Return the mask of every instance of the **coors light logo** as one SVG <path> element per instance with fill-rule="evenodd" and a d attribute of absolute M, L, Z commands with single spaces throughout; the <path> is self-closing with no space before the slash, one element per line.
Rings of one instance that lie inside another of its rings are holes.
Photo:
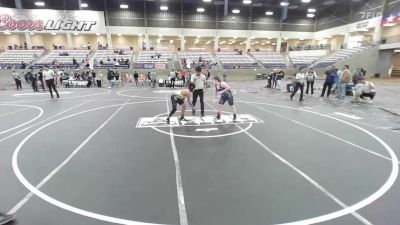
<path fill-rule="evenodd" d="M 14 18 L 6 14 L 2 14 L 0 17 L 0 31 L 8 30 L 9 31 L 91 31 L 92 27 L 98 23 L 95 21 L 85 21 L 65 19 L 53 20 L 46 20 L 48 21 L 30 19 L 18 18 Z"/>

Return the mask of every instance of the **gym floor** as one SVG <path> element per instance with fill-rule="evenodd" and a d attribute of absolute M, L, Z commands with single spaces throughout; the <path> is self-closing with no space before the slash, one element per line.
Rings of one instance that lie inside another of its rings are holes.
<path fill-rule="evenodd" d="M 395 85 L 377 85 L 377 98 L 374 103 L 351 104 L 349 97 L 343 101 L 318 97 L 319 91 L 313 96 L 306 96 L 305 102 L 290 101 L 287 93 L 263 88 L 265 81 L 231 82 L 239 115 L 250 115 L 260 121 L 254 123 L 246 122 L 191 126 L 161 126 L 137 127 L 142 118 L 165 117 L 171 105 L 168 101 L 171 89 L 127 86 L 116 89 L 60 89 L 61 99 L 50 100 L 48 92 L 35 94 L 29 89 L 21 91 L 9 90 L 0 92 L 0 211 L 16 213 L 15 225 L 97 225 L 116 224 L 249 225 L 291 224 L 354 225 L 361 224 L 400 225 L 400 186 L 398 180 L 398 156 L 400 152 L 400 106 L 398 100 L 399 88 Z M 210 89 L 206 95 L 206 115 L 215 116 L 214 91 Z M 225 104 L 224 111 L 229 115 L 229 107 Z"/>

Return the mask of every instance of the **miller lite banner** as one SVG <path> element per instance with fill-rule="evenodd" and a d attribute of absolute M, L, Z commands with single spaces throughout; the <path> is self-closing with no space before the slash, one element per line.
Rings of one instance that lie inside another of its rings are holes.
<path fill-rule="evenodd" d="M 83 33 L 106 33 L 104 14 L 102 11 L 98 11 L 78 10 L 80 11 L 62 10 L 36 9 L 32 10 L 26 9 L 13 9 L 0 7 L 0 31 L 6 32 L 36 32 L 49 33 L 53 32 L 60 33 L 72 33 L 76 32 Z"/>

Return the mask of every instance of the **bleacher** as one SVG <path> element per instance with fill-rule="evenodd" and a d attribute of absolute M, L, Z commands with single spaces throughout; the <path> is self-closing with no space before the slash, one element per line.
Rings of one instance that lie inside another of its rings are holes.
<path fill-rule="evenodd" d="M 62 67 L 71 68 L 77 68 L 81 64 L 83 60 L 87 58 L 90 52 L 90 50 L 54 50 L 44 57 L 40 59 L 36 62 L 34 66 L 37 67 L 41 67 L 45 65 L 52 65 L 55 60 L 56 60 L 58 64 Z M 74 65 L 73 62 L 73 58 L 75 58 L 75 59 L 79 65 Z M 68 56 L 61 56 L 62 53 L 68 53 Z"/>
<path fill-rule="evenodd" d="M 253 55 L 256 60 L 260 61 L 262 65 L 266 68 L 287 68 L 287 64 L 285 59 L 283 55 L 281 53 L 277 52 L 252 52 L 251 54 Z"/>
<path fill-rule="evenodd" d="M 359 47 L 361 48 L 342 49 L 329 56 L 317 63 L 316 68 L 324 68 L 334 64 L 345 59 L 353 56 L 362 52 L 367 48 L 365 47 Z"/>
<path fill-rule="evenodd" d="M 172 52 L 170 51 L 140 51 L 139 54 L 137 63 L 162 63 L 166 64 L 168 61 L 172 61 Z"/>
<path fill-rule="evenodd" d="M 306 50 L 302 51 L 291 51 L 289 52 L 289 56 L 295 68 L 301 67 L 305 67 L 309 66 L 315 62 L 319 59 L 327 54 L 327 50 Z"/>
<path fill-rule="evenodd" d="M 94 68 L 98 69 L 101 68 L 124 68 L 128 69 L 129 68 L 134 54 L 132 50 L 123 50 L 121 55 L 119 52 L 112 50 L 99 50 L 94 54 L 93 59 Z M 116 65 L 114 59 L 119 60 L 123 59 L 123 61 L 128 60 L 129 60 L 129 64 L 125 64 L 117 63 L 120 65 Z M 103 65 L 100 64 L 100 61 L 102 61 Z"/>
<path fill-rule="evenodd" d="M 178 56 L 181 63 L 182 63 L 182 67 L 187 68 L 187 65 L 190 65 L 190 68 L 194 69 L 199 63 L 199 60 L 200 58 L 206 62 L 205 64 L 208 64 L 208 68 L 212 68 L 213 67 L 212 64 L 214 63 L 214 59 L 210 53 L 211 52 L 199 51 L 185 51 L 181 52 L 178 52 Z"/>
<path fill-rule="evenodd" d="M 260 65 L 252 59 L 249 55 L 243 54 L 241 55 L 237 52 L 215 52 L 216 56 L 221 62 L 225 69 L 247 69 L 260 68 Z"/>
<path fill-rule="evenodd" d="M 44 50 L 8 50 L 0 54 L 0 67 L 3 68 L 7 68 L 9 67 L 19 69 L 22 67 L 22 62 L 28 66 L 30 64 L 36 59 L 40 57 L 44 54 Z"/>

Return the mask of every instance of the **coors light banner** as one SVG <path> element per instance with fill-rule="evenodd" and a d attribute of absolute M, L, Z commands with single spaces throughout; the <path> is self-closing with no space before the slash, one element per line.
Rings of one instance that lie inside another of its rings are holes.
<path fill-rule="evenodd" d="M 106 31 L 105 26 L 104 13 L 100 11 L 80 11 L 37 9 L 33 10 L 23 9 L 13 9 L 0 7 L 0 31 L 17 32 L 43 32 L 47 33 L 51 32 L 66 33 L 80 32 L 85 33 L 105 33 Z"/>

